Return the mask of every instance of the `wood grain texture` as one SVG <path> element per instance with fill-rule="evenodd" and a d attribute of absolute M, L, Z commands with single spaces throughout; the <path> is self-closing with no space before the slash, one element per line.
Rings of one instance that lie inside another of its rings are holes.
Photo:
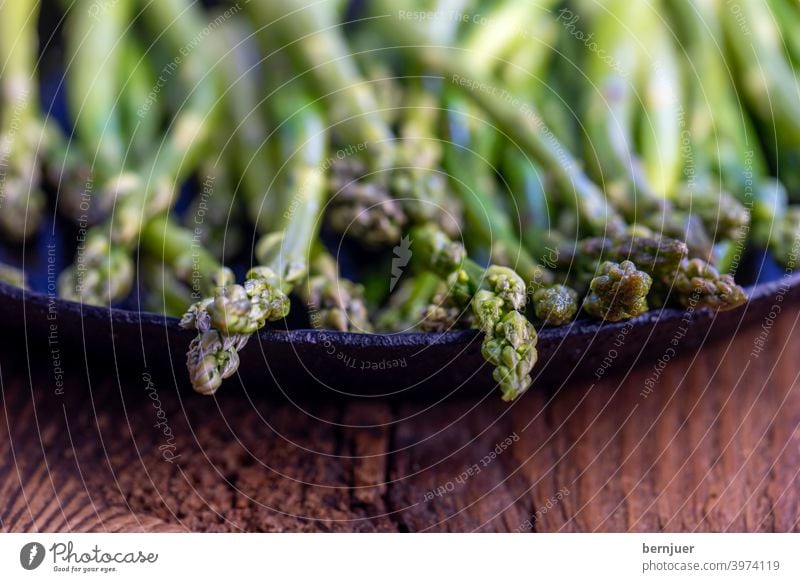
<path fill-rule="evenodd" d="M 643 395 L 643 388 L 658 370 L 648 361 L 631 371 L 610 369 L 602 380 L 536 388 L 509 406 L 495 394 L 433 402 L 389 402 L 381 400 L 306 402 L 263 397 L 258 387 L 226 386 L 216 398 L 202 398 L 166 380 L 154 381 L 150 391 L 142 374 L 82 373 L 73 366 L 62 396 L 54 393 L 47 355 L 6 351 L 0 354 L 2 409 L 0 416 L 0 528 L 7 531 L 800 531 L 800 341 L 797 310 L 785 308 L 766 334 L 767 344 L 759 356 L 751 353 L 762 329 L 758 325 L 740 331 L 733 341 L 710 344 L 700 351 L 668 360 L 651 394 Z"/>

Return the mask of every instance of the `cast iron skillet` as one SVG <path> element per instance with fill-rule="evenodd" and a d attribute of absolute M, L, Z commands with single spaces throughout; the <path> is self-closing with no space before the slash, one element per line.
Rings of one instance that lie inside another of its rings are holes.
<path fill-rule="evenodd" d="M 254 336 L 242 354 L 238 380 L 249 390 L 278 386 L 284 392 L 326 393 L 335 396 L 410 397 L 425 395 L 437 398 L 453 393 L 493 390 L 491 371 L 480 354 L 480 334 L 470 330 L 443 333 L 363 334 L 288 328 L 280 322 Z M 58 299 L 53 284 L 53 268 L 48 272 L 49 261 L 30 251 L 26 267 L 33 290 L 26 291 L 0 283 L 0 311 L 8 327 L 25 343 L 32 364 L 54 367 L 53 381 L 55 390 L 58 372 L 66 374 L 114 366 L 128 373 L 161 374 L 180 389 L 190 389 L 184 366 L 185 351 L 194 334 L 179 327 L 177 319 L 131 309 L 88 306 Z M 745 270 L 773 280 L 748 286 L 749 303 L 737 310 L 717 314 L 705 309 L 692 312 L 675 308 L 655 310 L 627 322 L 611 324 L 579 319 L 567 326 L 540 329 L 534 387 L 554 389 L 574 379 L 597 379 L 627 372 L 632 365 L 652 366 L 660 359 L 669 359 L 712 341 L 729 341 L 743 328 L 760 324 L 772 313 L 800 299 L 800 273 L 787 273 L 769 264 L 768 256 L 748 256 Z M 0 260 L 10 250 L 0 248 Z M 37 245 L 54 245 L 41 240 Z"/>
<path fill-rule="evenodd" d="M 182 389 L 189 389 L 183 355 L 194 334 L 179 328 L 177 319 L 142 312 L 136 292 L 122 307 L 104 308 L 58 300 L 55 285 L 57 274 L 72 261 L 76 244 L 76 229 L 58 218 L 47 221 L 42 233 L 22 248 L 0 245 L 0 261 L 25 268 L 31 291 L 24 291 L 0 282 L 0 314 L 6 330 L 0 337 L 4 344 L 22 344 L 32 365 L 51 367 L 54 391 L 64 376 L 109 368 L 125 374 L 163 374 L 164 380 Z M 387 397 L 442 396 L 447 394 L 494 388 L 490 370 L 480 354 L 480 336 L 473 331 L 426 334 L 367 335 L 302 329 L 281 329 L 279 323 L 253 337 L 241 355 L 240 384 L 250 390 L 278 386 L 282 391 L 348 396 Z M 680 309 L 655 310 L 626 323 L 609 324 L 579 319 L 565 327 L 541 329 L 539 336 L 539 362 L 534 373 L 536 387 L 555 388 L 576 378 L 598 378 L 625 373 L 633 365 L 649 366 L 715 340 L 728 341 L 740 328 L 758 324 L 779 306 L 800 300 L 800 274 L 787 274 L 764 254 L 747 253 L 736 279 L 749 285 L 749 303 L 738 310 L 717 314 L 704 310 L 691 315 Z M 63 63 L 42 61 L 43 84 L 41 88 L 42 107 L 60 121 L 65 122 Z M 56 20 L 41 25 L 46 32 L 57 28 Z M 237 380 L 232 377 L 224 388 L 230 390 Z"/>

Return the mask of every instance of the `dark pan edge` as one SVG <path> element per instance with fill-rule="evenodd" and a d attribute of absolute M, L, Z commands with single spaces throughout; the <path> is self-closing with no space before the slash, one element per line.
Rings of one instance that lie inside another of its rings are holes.
<path fill-rule="evenodd" d="M 134 325 L 138 327 L 155 327 L 191 339 L 194 332 L 180 328 L 178 318 L 162 316 L 154 313 L 129 311 L 117 308 L 88 305 L 49 296 L 45 294 L 22 289 L 0 281 L 0 297 L 5 299 L 4 304 L 16 303 L 24 307 L 25 319 L 47 313 L 48 309 L 57 311 L 60 316 L 76 316 L 84 320 L 113 321 L 114 325 Z M 436 345 L 465 344 L 475 339 L 475 330 L 456 330 L 440 334 L 419 332 L 391 334 L 367 334 L 327 330 L 305 329 L 281 330 L 273 328 L 261 330 L 258 335 L 259 339 L 265 342 L 318 344 L 324 341 L 334 341 L 343 347 L 422 347 Z M 800 270 L 781 279 L 760 284 L 747 289 L 749 300 L 745 306 L 737 310 L 716 314 L 709 310 L 699 310 L 696 318 L 708 320 L 723 318 L 742 319 L 746 312 L 757 311 L 762 304 L 778 295 L 782 288 L 785 294 L 796 295 L 800 287 Z M 610 323 L 587 320 L 576 320 L 570 325 L 559 327 L 547 327 L 539 331 L 540 343 L 560 342 L 568 336 L 583 336 L 612 335 L 629 323 L 624 322 Z M 684 309 L 666 308 L 649 312 L 632 320 L 634 326 L 645 327 L 680 319 L 684 316 Z"/>

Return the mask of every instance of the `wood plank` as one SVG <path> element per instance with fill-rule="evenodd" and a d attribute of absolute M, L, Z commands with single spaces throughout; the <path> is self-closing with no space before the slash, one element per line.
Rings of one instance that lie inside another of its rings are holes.
<path fill-rule="evenodd" d="M 759 325 L 740 331 L 733 342 L 721 342 L 668 361 L 650 394 L 641 391 L 656 370 L 652 361 L 625 375 L 612 368 L 606 377 L 535 390 L 512 404 L 502 403 L 496 393 L 469 399 L 457 394 L 440 402 L 366 400 L 299 402 L 265 396 L 255 387 L 248 391 L 234 382 L 213 398 L 202 398 L 164 381 L 149 391 L 143 374 L 128 374 L 120 386 L 113 374 L 93 374 L 91 379 L 70 377 L 63 397 L 53 396 L 48 373 L 17 354 L 1 352 L 2 408 L 0 415 L 0 529 L 7 531 L 800 531 L 800 310 L 785 308 L 769 333 L 766 349 L 756 358 L 750 352 L 760 332 Z"/>

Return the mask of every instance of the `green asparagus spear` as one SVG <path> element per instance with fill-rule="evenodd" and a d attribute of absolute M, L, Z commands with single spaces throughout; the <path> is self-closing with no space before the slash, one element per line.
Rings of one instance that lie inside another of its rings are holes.
<path fill-rule="evenodd" d="M 256 250 L 257 266 L 250 270 L 244 285 L 230 285 L 219 288 L 214 296 L 198 302 L 185 315 L 181 322 L 184 327 L 198 330 L 198 335 L 191 346 L 186 360 L 194 389 L 205 394 L 213 394 L 225 378 L 234 373 L 238 366 L 238 351 L 245 346 L 250 336 L 268 322 L 281 319 L 289 313 L 288 294 L 307 277 L 309 256 L 319 229 L 320 216 L 326 187 L 323 167 L 327 149 L 326 125 L 311 101 L 298 86 L 290 86 L 284 94 L 288 98 L 269 101 L 276 117 L 284 120 L 277 130 L 283 151 L 288 153 L 284 183 L 287 189 L 281 214 L 282 220 L 281 230 L 264 235 L 258 243 Z"/>
<path fill-rule="evenodd" d="M 441 195 L 438 188 L 441 182 L 435 173 L 409 164 L 407 151 L 400 151 L 394 141 L 395 135 L 380 112 L 377 100 L 369 84 L 361 76 L 355 59 L 348 51 L 341 30 L 337 29 L 329 11 L 318 6 L 310 7 L 308 0 L 292 0 L 289 14 L 284 14 L 284 8 L 265 4 L 252 5 L 252 10 L 259 23 L 279 25 L 288 50 L 307 67 L 314 81 L 330 103 L 331 117 L 336 124 L 335 130 L 351 146 L 366 150 L 366 164 L 360 159 L 347 160 L 334 168 L 332 189 L 334 193 L 330 221 L 335 229 L 355 236 L 370 246 L 384 246 L 398 241 L 408 218 L 404 207 L 411 206 L 413 213 L 429 216 L 439 202 L 427 198 Z M 411 194 L 411 199 L 399 205 L 396 195 L 391 192 L 392 187 L 400 187 L 402 197 Z"/>
<path fill-rule="evenodd" d="M 261 228 L 259 217 L 265 191 L 272 177 L 271 163 L 261 164 L 267 150 L 264 146 L 268 133 L 260 114 L 255 69 L 259 56 L 248 28 L 220 14 L 212 22 L 224 21 L 207 40 L 219 56 L 217 64 L 227 88 L 221 97 L 221 107 L 219 130 L 209 137 L 210 151 L 200 165 L 200 191 L 186 215 L 187 225 L 199 233 L 203 242 L 215 255 L 227 260 L 239 254 L 244 241 L 242 230 L 238 226 L 243 218 L 242 205 L 238 203 L 237 198 L 242 191 L 248 205 L 252 202 L 251 210 L 255 225 Z"/>
<path fill-rule="evenodd" d="M 675 273 L 681 262 L 688 254 L 687 245 L 683 242 L 665 237 L 649 238 L 638 236 L 627 236 L 619 238 L 603 238 L 599 237 L 584 239 L 579 242 L 571 256 L 565 256 L 562 260 L 573 265 L 576 271 L 593 272 L 597 265 L 606 261 L 618 263 L 629 261 L 655 279 L 662 279 Z"/>
<path fill-rule="evenodd" d="M 162 0 L 156 3 L 138 0 L 146 5 L 142 10 L 143 19 L 156 34 L 162 34 L 176 56 L 176 75 L 186 89 L 186 100 L 171 123 L 159 148 L 151 156 L 139 173 L 139 184 L 136 190 L 118 200 L 112 217 L 110 237 L 118 244 L 131 244 L 147 219 L 169 209 L 175 202 L 176 190 L 195 168 L 207 150 L 208 140 L 221 108 L 217 107 L 219 96 L 218 72 L 212 69 L 214 62 L 202 37 L 205 24 L 199 8 L 185 0 Z"/>
<path fill-rule="evenodd" d="M 690 144 L 683 146 L 687 157 L 686 182 L 676 193 L 675 202 L 678 207 L 701 218 L 708 232 L 730 250 L 741 244 L 747 233 L 751 217 L 750 209 L 756 204 L 760 189 L 753 186 L 762 182 L 766 172 L 766 163 L 759 148 L 754 148 L 757 137 L 730 79 L 725 58 L 720 53 L 723 40 L 722 31 L 711 2 L 704 0 L 693 0 L 689 2 L 672 4 L 682 35 L 682 43 L 687 52 L 685 78 L 688 89 L 687 129 L 684 133 Z"/>
<path fill-rule="evenodd" d="M 494 366 L 493 377 L 500 387 L 505 401 L 513 400 L 527 389 L 532 381 L 530 373 L 537 360 L 536 342 L 537 338 L 536 330 L 520 311 L 524 309 L 527 299 L 525 281 L 511 269 L 492 265 L 485 269 L 467 258 L 463 246 L 450 240 L 441 230 L 431 225 L 414 228 L 411 235 L 416 245 L 414 260 L 419 267 L 436 274 L 447 281 L 449 288 L 448 294 L 451 305 L 463 309 L 469 308 L 474 318 L 474 325 L 484 332 L 482 351 L 485 359 Z"/>
<path fill-rule="evenodd" d="M 596 45 L 603 48 L 603 52 L 587 50 L 585 56 L 586 62 L 587 83 L 584 90 L 586 103 L 582 120 L 586 129 L 585 156 L 596 179 L 605 183 L 629 179 L 637 192 L 647 188 L 649 196 L 653 193 L 639 160 L 635 153 L 634 123 L 637 103 L 636 86 L 641 70 L 650 65 L 633 32 L 639 28 L 631 28 L 651 8 L 644 3 L 626 4 L 620 0 L 611 0 L 591 21 L 597 38 Z"/>
<path fill-rule="evenodd" d="M 435 300 L 441 281 L 437 275 L 431 272 L 423 271 L 401 280 L 398 287 L 389 297 L 388 304 L 378 316 L 376 322 L 377 330 L 393 332 L 403 332 L 418 328 L 429 330 L 426 326 L 427 319 L 426 312 L 430 309 L 437 326 L 441 320 L 433 306 L 439 306 L 439 302 Z"/>
<path fill-rule="evenodd" d="M 720 311 L 730 310 L 741 306 L 747 299 L 745 292 L 734 280 L 731 275 L 722 275 L 711 265 L 700 259 L 684 259 L 681 263 L 673 281 L 678 300 L 684 306 L 705 307 Z"/>
<path fill-rule="evenodd" d="M 747 299 L 744 290 L 736 284 L 730 275 L 722 275 L 707 262 L 697 258 L 689 259 L 687 245 L 680 241 L 663 237 L 656 239 L 635 236 L 616 239 L 591 238 L 583 240 L 577 245 L 573 261 L 575 277 L 590 272 L 599 261 L 615 264 L 629 262 L 634 265 L 636 271 L 646 274 L 651 280 L 652 288 L 648 298 L 652 304 L 661 304 L 670 296 L 683 306 L 706 307 L 719 310 L 732 309 L 742 304 Z M 600 312 L 596 310 L 590 314 Z"/>
<path fill-rule="evenodd" d="M 608 204 L 602 192 L 585 174 L 580 165 L 555 137 L 533 106 L 499 87 L 491 80 L 472 73 L 467 56 L 440 46 L 432 45 L 431 39 L 408 22 L 397 18 L 389 2 L 385 0 L 378 0 L 370 5 L 373 13 L 384 18 L 376 18 L 375 23 L 413 60 L 444 76 L 472 98 L 493 120 L 498 127 L 530 155 L 551 171 L 563 197 L 573 204 L 585 229 L 597 233 L 622 232 L 625 226 L 620 216 Z"/>
<path fill-rule="evenodd" d="M 186 102 L 170 125 L 160 147 L 154 150 L 141 171 L 136 174 L 124 172 L 106 184 L 104 195 L 115 198 L 115 206 L 109 221 L 92 228 L 88 236 L 93 242 L 84 252 L 77 252 L 76 263 L 61 274 L 59 288 L 63 297 L 92 304 L 113 303 L 126 295 L 132 286 L 132 268 L 130 250 L 146 221 L 168 210 L 175 202 L 177 188 L 195 168 L 205 151 L 209 135 L 217 114 L 218 89 L 215 71 L 210 70 L 213 62 L 207 53 L 208 47 L 197 36 L 203 34 L 203 20 L 199 8 L 184 0 L 162 0 L 156 3 L 146 3 L 142 10 L 144 18 L 152 29 L 166 38 L 175 55 L 173 74 L 182 82 L 187 93 Z M 109 268 L 109 257 L 114 268 Z"/>
<path fill-rule="evenodd" d="M 535 260 L 521 244 L 506 214 L 500 211 L 497 192 L 493 192 L 495 180 L 487 161 L 471 153 L 477 148 L 473 145 L 476 132 L 492 129 L 479 119 L 470 124 L 464 102 L 458 94 L 447 97 L 448 114 L 447 118 L 449 143 L 445 144 L 445 168 L 452 179 L 453 187 L 463 205 L 469 226 L 480 243 L 491 247 L 492 258 L 496 262 L 516 269 L 535 287 L 552 283 L 553 275 Z"/>
<path fill-rule="evenodd" d="M 637 316 L 648 310 L 647 296 L 652 284 L 652 278 L 646 273 L 637 269 L 635 264 L 629 260 L 618 263 L 607 261 L 600 266 L 598 275 L 590 282 L 590 291 L 584 301 L 584 309 L 591 315 L 608 321 L 615 322 Z"/>
<path fill-rule="evenodd" d="M 800 17 L 800 11 L 797 4 L 794 0 L 767 0 L 767 3 L 780 29 L 780 41 L 784 48 L 787 60 L 796 73 L 800 67 L 800 40 L 797 36 L 795 27 Z"/>
<path fill-rule="evenodd" d="M 259 233 L 267 233 L 280 228 L 279 196 L 276 191 L 281 187 L 275 182 L 276 162 L 268 145 L 269 130 L 264 110 L 264 101 L 272 98 L 264 88 L 258 65 L 261 58 L 256 36 L 245 22 L 230 19 L 219 28 L 221 49 L 225 55 L 223 74 L 227 87 L 224 97 L 228 117 L 233 128 L 232 135 L 222 135 L 231 154 L 212 163 L 216 172 L 228 168 L 228 173 L 238 172 L 240 179 L 234 191 L 242 195 L 247 214 Z M 270 73 L 267 88 L 273 92 L 279 75 Z"/>
<path fill-rule="evenodd" d="M 674 193 L 679 150 L 675 135 L 680 136 L 680 100 L 675 88 L 675 60 L 660 22 L 652 7 L 643 3 L 631 5 L 615 0 L 606 9 L 596 12 L 594 17 L 598 38 L 596 46 L 604 46 L 603 52 L 588 50 L 587 77 L 591 84 L 585 86 L 586 100 L 584 121 L 586 129 L 586 157 L 593 163 L 595 175 L 606 184 L 606 193 L 614 205 L 630 223 L 638 227 L 645 226 L 657 235 L 663 235 L 686 240 L 696 256 L 709 256 L 712 244 L 701 222 L 677 210 L 671 197 Z M 636 122 L 641 115 L 640 132 L 643 143 L 642 154 L 647 157 L 644 163 L 636 151 Z M 663 143 L 652 139 L 655 124 L 666 133 Z M 659 39 L 652 51 L 645 41 L 652 34 Z M 642 77 L 645 81 L 644 96 L 640 99 L 637 92 Z M 641 112 L 640 100 L 646 105 Z"/>
<path fill-rule="evenodd" d="M 370 170 L 379 172 L 391 168 L 394 162 L 392 147 L 393 134 L 381 116 L 376 99 L 368 83 L 364 80 L 337 24 L 334 12 L 325 3 L 315 4 L 308 0 L 289 0 L 282 3 L 266 2 L 249 2 L 247 8 L 257 25 L 264 28 L 266 34 L 280 37 L 295 59 L 308 69 L 318 90 L 329 102 L 329 116 L 347 143 L 354 144 L 366 142 L 370 148 L 368 157 Z"/>
<path fill-rule="evenodd" d="M 749 2 L 735 13 L 721 2 L 716 2 L 716 12 L 723 25 L 737 86 L 761 124 L 760 131 L 764 145 L 777 176 L 789 189 L 790 195 L 800 191 L 800 103 L 796 74 L 786 56 L 777 19 L 782 15 L 772 13 L 767 2 Z"/>
<path fill-rule="evenodd" d="M 501 67 L 507 56 L 517 47 L 526 46 L 526 53 L 540 59 L 547 53 L 542 50 L 530 50 L 531 36 L 536 36 L 537 29 L 528 30 L 529 22 L 536 26 L 543 22 L 553 23 L 552 19 L 541 18 L 554 2 L 531 3 L 508 0 L 487 5 L 488 11 L 480 14 L 480 23 L 471 22 L 462 44 L 470 51 L 470 61 L 472 68 L 483 76 L 488 76 Z M 432 34 L 430 38 L 438 38 Z"/>
<path fill-rule="evenodd" d="M 210 155 L 200 163 L 198 193 L 184 216 L 184 224 L 196 233 L 201 243 L 214 254 L 225 260 L 233 258 L 241 251 L 244 241 L 244 236 L 240 226 L 243 215 L 240 205 L 236 203 L 237 190 L 236 177 L 230 174 L 234 166 L 234 150 L 228 149 L 230 142 L 223 131 L 212 137 L 211 143 L 217 147 L 217 153 Z"/>
<path fill-rule="evenodd" d="M 638 39 L 646 45 L 649 61 L 644 68 L 642 117 L 639 126 L 639 142 L 645 174 L 654 192 L 669 199 L 675 192 L 684 162 L 681 151 L 682 117 L 684 113 L 679 63 L 670 32 L 662 22 L 663 7 L 661 3 L 649 4 L 641 18 L 634 22 Z M 622 12 L 630 12 L 630 8 L 624 5 Z"/>
<path fill-rule="evenodd" d="M 191 289 L 191 297 L 195 301 L 214 292 L 217 288 L 233 282 L 232 272 L 223 266 L 203 244 L 195 231 L 181 227 L 166 215 L 159 215 L 147 223 L 141 234 L 141 248 L 153 259 L 158 259 L 164 269 L 168 271 Z M 184 310 L 189 306 L 185 304 Z"/>
<path fill-rule="evenodd" d="M 578 293 L 573 289 L 563 284 L 554 284 L 538 288 L 531 297 L 537 319 L 551 325 L 563 325 L 571 321 L 577 312 L 578 306 Z"/>
<path fill-rule="evenodd" d="M 101 184 L 123 171 L 128 145 L 123 133 L 121 109 L 118 105 L 121 97 L 121 87 L 126 80 L 120 74 L 126 61 L 124 37 L 129 34 L 132 0 L 118 0 L 105 6 L 103 12 L 92 16 L 92 0 L 81 0 L 71 5 L 66 17 L 67 34 L 66 34 L 70 81 L 67 85 L 67 97 L 70 114 L 75 126 L 75 133 L 86 155 L 92 162 L 93 170 Z M 103 204 L 103 213 L 110 211 L 110 201 L 99 198 L 95 202 Z"/>
<path fill-rule="evenodd" d="M 394 173 L 391 184 L 393 197 L 401 202 L 406 215 L 412 223 L 419 224 L 429 221 L 437 221 L 441 228 L 451 236 L 459 236 L 462 207 L 448 189 L 447 177 L 441 168 L 443 153 L 442 143 L 436 131 L 440 121 L 441 109 L 437 97 L 425 89 L 423 79 L 409 79 L 401 116 L 397 149 L 398 164 L 406 170 Z"/>
<path fill-rule="evenodd" d="M 800 101 L 797 96 L 797 81 L 783 50 L 780 31 L 773 15 L 764 1 L 742 3 L 741 10 L 732 10 L 723 2 L 717 0 L 715 4 L 717 16 L 722 23 L 728 47 L 733 58 L 732 62 L 736 68 L 738 86 L 761 121 L 770 130 L 770 139 L 774 138 L 781 149 L 797 149 L 800 145 Z"/>
<path fill-rule="evenodd" d="M 163 122 L 163 107 L 159 100 L 151 98 L 151 94 L 158 86 L 159 80 L 153 69 L 152 62 L 131 29 L 120 41 L 122 45 L 122 64 L 125 77 L 122 81 L 121 93 L 118 97 L 121 109 L 121 127 L 122 135 L 127 136 L 130 142 L 125 145 L 129 154 L 129 163 L 142 164 L 146 162 L 153 149 L 153 144 L 158 143 Z M 113 168 L 109 166 L 104 169 L 106 177 L 110 178 L 108 171 Z"/>
<path fill-rule="evenodd" d="M 389 193 L 389 177 L 397 161 L 394 144 L 394 134 L 384 119 L 371 86 L 361 75 L 355 59 L 348 49 L 342 32 L 336 25 L 332 12 L 324 5 L 312 6 L 309 0 L 291 0 L 288 6 L 269 3 L 249 3 L 248 7 L 253 18 L 258 24 L 281 38 L 287 51 L 308 70 L 312 80 L 329 105 L 329 116 L 333 124 L 332 130 L 346 144 L 336 156 L 348 158 L 333 165 L 329 220 L 334 229 L 360 240 L 370 246 L 383 246 L 398 241 L 407 219 L 401 207 Z M 278 60 L 281 54 L 271 54 L 270 60 Z"/>
<path fill-rule="evenodd" d="M 405 87 L 402 80 L 394 74 L 390 65 L 382 59 L 380 53 L 376 54 L 374 47 L 379 44 L 368 25 L 359 30 L 351 43 L 351 50 L 357 61 L 358 68 L 363 71 L 365 81 L 368 82 L 375 99 L 378 110 L 384 122 L 391 127 L 397 123 L 399 117 L 401 104 L 404 100 Z"/>
<path fill-rule="evenodd" d="M 144 256 L 141 261 L 138 274 L 146 290 L 143 306 L 147 311 L 173 317 L 181 317 L 193 302 L 190 289 L 159 261 Z"/>
<path fill-rule="evenodd" d="M 76 263 L 61 272 L 58 282 L 59 295 L 65 299 L 99 305 L 109 305 L 123 297 L 127 296 L 133 285 L 135 270 L 129 250 L 113 243 L 95 227 L 79 240 L 76 256 Z"/>
<path fill-rule="evenodd" d="M 97 205 L 91 205 L 94 181 L 91 164 L 85 157 L 80 149 L 67 139 L 60 127 L 51 119 L 45 119 L 43 126 L 42 149 L 41 149 L 44 178 L 57 192 L 57 203 L 59 210 L 71 220 L 80 225 L 92 224 L 101 218 Z"/>
<path fill-rule="evenodd" d="M 548 1 L 530 5 L 532 12 L 528 19 L 516 22 L 514 29 L 518 34 L 509 36 L 513 41 L 498 71 L 498 76 L 509 89 L 520 95 L 528 95 L 534 103 L 539 103 L 552 79 L 545 76 L 548 66 L 553 60 L 553 49 L 557 42 L 560 26 L 552 12 L 553 2 Z M 508 4 L 520 4 L 514 2 Z"/>
<path fill-rule="evenodd" d="M 507 189 L 520 216 L 519 235 L 523 243 L 530 251 L 532 255 L 542 257 L 548 254 L 545 234 L 554 227 L 551 221 L 552 202 L 548 198 L 546 192 L 548 185 L 547 175 L 539 165 L 522 154 L 515 147 L 511 146 L 504 151 L 501 166 L 503 179 L 507 185 Z"/>
<path fill-rule="evenodd" d="M 37 35 L 36 28 L 39 12 L 39 2 L 34 0 L 20 0 L 4 3 L 0 8 L 0 60 L 3 64 L 0 83 L 0 231 L 12 241 L 21 241 L 33 235 L 38 229 L 44 204 L 44 196 L 40 189 L 39 156 L 41 129 L 36 117 L 38 96 L 36 88 L 35 73 L 37 61 Z"/>
<path fill-rule="evenodd" d="M 705 174 L 708 166 L 720 176 L 725 188 L 741 201 L 745 201 L 748 188 L 752 190 L 753 181 L 758 181 L 766 175 L 767 165 L 750 119 L 732 81 L 729 61 L 723 53 L 725 41 L 721 25 L 715 11 L 716 0 L 690 0 L 669 5 L 675 14 L 681 45 L 686 51 L 685 81 L 689 89 L 689 110 L 686 116 L 693 146 L 692 153 L 698 174 Z"/>
<path fill-rule="evenodd" d="M 363 286 L 341 276 L 335 258 L 319 244 L 310 263 L 308 277 L 305 282 L 298 285 L 298 291 L 309 310 L 312 327 L 316 329 L 330 329 L 342 331 L 370 332 L 372 329 L 363 295 Z"/>
<path fill-rule="evenodd" d="M 334 166 L 329 184 L 332 200 L 327 219 L 334 231 L 345 234 L 356 239 L 368 248 L 380 248 L 400 240 L 408 222 L 408 218 L 400 201 L 394 198 L 382 180 L 363 179 L 367 168 L 357 160 L 344 160 Z"/>

